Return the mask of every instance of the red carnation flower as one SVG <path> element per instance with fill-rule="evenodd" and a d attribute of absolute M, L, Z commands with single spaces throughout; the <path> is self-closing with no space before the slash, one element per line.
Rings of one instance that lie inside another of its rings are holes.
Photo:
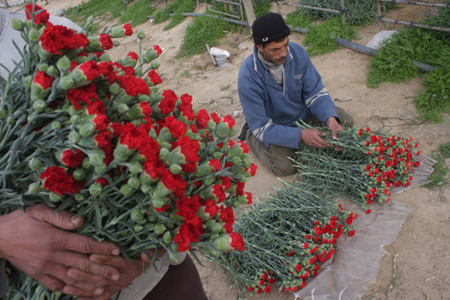
<path fill-rule="evenodd" d="M 154 45 L 153 47 L 153 51 L 154 49 L 157 53 L 157 55 L 160 55 L 162 53 L 162 49 L 158 46 L 160 45 Z"/>
<path fill-rule="evenodd" d="M 106 129 L 107 129 L 108 126 L 110 122 L 108 118 L 105 114 L 97 114 L 93 120 L 96 126 L 96 128 L 98 131 L 102 131 Z"/>
<path fill-rule="evenodd" d="M 231 238 L 231 241 L 230 245 L 236 250 L 243 251 L 245 251 L 244 242 L 242 236 L 238 233 L 233 232 L 229 234 Z"/>
<path fill-rule="evenodd" d="M 104 131 L 100 131 L 94 138 L 97 144 L 97 147 L 101 148 L 106 146 L 110 144 L 111 139 L 111 135 L 109 131 L 107 130 L 102 130 Z"/>
<path fill-rule="evenodd" d="M 235 220 L 234 218 L 234 214 L 233 209 L 234 208 L 230 207 L 225 208 L 221 207 L 219 217 L 225 224 L 223 226 L 227 233 L 231 233 L 233 230 L 233 225 Z"/>
<path fill-rule="evenodd" d="M 161 101 L 158 106 L 162 114 L 169 114 L 174 110 L 177 99 L 178 98 L 175 93 L 171 90 L 164 90 L 162 94 L 163 97 Z"/>
<path fill-rule="evenodd" d="M 148 73 L 148 76 L 150 80 L 155 86 L 163 82 L 158 73 L 153 69 Z"/>
<path fill-rule="evenodd" d="M 66 173 L 64 168 L 60 167 L 56 167 L 52 166 L 54 167 L 49 167 L 41 174 L 40 178 L 44 180 L 44 189 L 48 190 L 59 195 L 66 194 L 75 194 L 79 192 L 83 186 L 83 182 L 75 180 L 71 175 Z"/>
<path fill-rule="evenodd" d="M 96 92 L 96 88 L 95 84 L 91 82 L 87 85 L 73 89 L 67 91 L 66 95 L 67 99 L 71 102 L 75 109 L 78 110 L 82 109 L 81 103 L 87 104 L 91 104 L 93 100 L 99 100 Z"/>
<path fill-rule="evenodd" d="M 86 79 L 86 81 L 92 81 L 96 79 L 96 78 L 100 76 L 100 69 L 96 62 L 94 61 L 88 61 L 78 66 L 78 68 L 84 75 Z"/>
<path fill-rule="evenodd" d="M 85 156 L 85 154 L 80 150 L 75 148 L 75 152 L 71 150 L 67 150 L 62 153 L 61 160 L 65 165 L 69 167 L 74 168 L 78 166 L 82 163 Z"/>
<path fill-rule="evenodd" d="M 48 21 L 47 26 L 42 35 L 40 39 L 41 45 L 43 49 L 50 53 L 55 54 L 62 54 L 61 50 L 62 51 L 67 51 L 79 48 L 85 48 L 89 42 L 86 36 L 82 33 L 75 33 L 73 30 L 61 25 L 54 25 Z"/>
<path fill-rule="evenodd" d="M 38 70 L 33 80 L 33 84 L 37 84 L 39 85 L 45 90 L 51 87 L 54 80 L 54 78 L 43 72 L 39 70 Z"/>
<path fill-rule="evenodd" d="M 172 116 L 168 116 L 164 119 L 164 123 L 163 126 L 167 128 L 174 137 L 176 139 L 186 134 L 187 130 L 187 126 L 188 125 L 183 122 L 176 119 L 176 118 Z M 178 145 L 178 144 L 179 143 L 175 144 Z"/>
<path fill-rule="evenodd" d="M 36 5 L 34 6 L 34 10 L 35 14 L 37 11 L 43 10 L 42 11 L 35 15 L 34 18 L 34 23 L 37 25 L 43 24 L 45 25 L 48 21 L 50 16 L 48 13 L 48 12 L 38 5 Z M 31 3 L 25 6 L 25 11 L 27 20 L 31 20 L 31 16 L 33 12 L 33 4 Z"/>
<path fill-rule="evenodd" d="M 149 87 L 146 82 L 142 79 L 134 76 L 118 76 L 118 80 L 121 88 L 125 90 L 126 94 L 130 96 L 145 95 L 149 95 L 150 91 Z"/>
<path fill-rule="evenodd" d="M 89 115 L 96 114 L 104 114 L 106 110 L 105 107 L 104 103 L 100 99 L 96 99 L 90 103 L 86 108 L 88 112 Z"/>
<path fill-rule="evenodd" d="M 235 120 L 229 115 L 226 115 L 223 120 L 223 122 L 228 124 L 230 130 L 231 129 L 233 128 L 235 124 Z"/>
<path fill-rule="evenodd" d="M 102 45 L 101 48 L 104 50 L 108 50 L 112 48 L 113 46 L 113 42 L 109 34 L 100 34 L 99 41 L 100 41 Z"/>
<path fill-rule="evenodd" d="M 138 60 L 138 56 L 139 57 L 137 53 L 135 52 L 130 52 L 126 55 L 131 59 L 134 60 Z"/>
<path fill-rule="evenodd" d="M 123 25 L 122 24 L 122 28 L 125 30 L 124 33 L 125 35 L 129 36 L 133 34 L 133 30 L 131 25 L 128 23 Z"/>
<path fill-rule="evenodd" d="M 191 121 L 195 119 L 195 114 L 192 108 L 192 96 L 188 95 L 189 94 L 184 94 L 180 97 L 181 103 L 178 107 L 178 110 L 182 112 L 182 115 L 186 117 L 189 121 Z"/>
<path fill-rule="evenodd" d="M 196 124 L 201 128 L 203 129 L 207 128 L 207 125 L 210 119 L 210 117 L 208 113 L 205 109 L 202 109 L 198 111 L 197 116 Z"/>

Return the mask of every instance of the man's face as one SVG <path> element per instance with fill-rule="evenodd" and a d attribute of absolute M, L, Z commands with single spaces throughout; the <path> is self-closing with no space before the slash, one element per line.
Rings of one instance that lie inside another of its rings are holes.
<path fill-rule="evenodd" d="M 289 39 L 290 38 L 286 37 L 285 38 L 279 41 L 275 41 L 268 44 L 266 44 L 263 48 L 263 45 L 259 44 L 256 45 L 258 49 L 261 53 L 266 61 L 274 63 L 280 65 L 284 63 L 287 55 L 287 51 Z"/>

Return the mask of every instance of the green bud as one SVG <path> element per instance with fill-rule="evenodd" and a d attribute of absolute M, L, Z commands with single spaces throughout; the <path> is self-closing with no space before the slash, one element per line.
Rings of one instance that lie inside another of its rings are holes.
<path fill-rule="evenodd" d="M 155 50 L 151 49 L 150 49 L 145 53 L 144 58 L 146 62 L 150 62 L 154 60 L 157 56 L 157 52 Z"/>
<path fill-rule="evenodd" d="M 80 201 L 84 200 L 84 198 L 82 194 L 78 193 L 77 195 L 76 193 L 74 197 L 76 201 Z"/>
<path fill-rule="evenodd" d="M 57 121 L 53 121 L 51 124 L 51 128 L 56 131 L 57 129 L 58 131 L 61 127 L 61 123 Z"/>
<path fill-rule="evenodd" d="M 117 40 L 113 40 L 113 46 L 116 47 L 120 46 L 120 42 Z"/>
<path fill-rule="evenodd" d="M 53 202 L 59 202 L 61 198 L 61 196 L 55 193 L 51 192 L 49 195 L 50 200 Z"/>
<path fill-rule="evenodd" d="M 173 150 L 172 150 L 167 158 L 167 164 L 169 165 L 178 164 L 184 164 L 186 163 L 185 156 L 181 153 L 181 149 L 182 148 L 178 147 Z"/>
<path fill-rule="evenodd" d="M 242 162 L 243 161 L 239 158 L 241 157 L 235 156 L 232 158 L 232 162 L 236 165 L 240 165 Z"/>
<path fill-rule="evenodd" d="M 145 34 L 144 31 L 140 30 L 137 35 L 137 37 L 140 41 L 141 40 L 145 38 Z"/>
<path fill-rule="evenodd" d="M 225 138 L 229 136 L 230 132 L 230 130 L 227 124 L 225 123 L 219 123 L 216 127 L 216 133 L 219 138 Z"/>
<path fill-rule="evenodd" d="M 14 30 L 19 31 L 23 31 L 23 30 L 25 27 L 25 23 L 22 21 L 18 19 L 12 18 L 10 22 L 11 22 L 11 26 Z"/>
<path fill-rule="evenodd" d="M 134 152 L 135 151 L 130 150 L 126 145 L 118 144 L 114 151 L 114 157 L 122 161 L 126 161 Z"/>
<path fill-rule="evenodd" d="M 10 116 L 9 115 L 6 121 L 8 124 L 13 125 L 15 124 L 16 120 L 14 117 Z"/>
<path fill-rule="evenodd" d="M 170 165 L 169 169 L 172 174 L 178 174 L 182 172 L 182 167 L 180 165 L 176 164 L 171 164 L 173 165 Z"/>
<path fill-rule="evenodd" d="M 5 119 L 8 115 L 8 111 L 5 109 L 0 109 L 0 119 Z"/>
<path fill-rule="evenodd" d="M 84 180 L 86 178 L 87 174 L 86 170 L 84 169 L 78 169 L 73 172 L 73 178 L 78 181 Z"/>
<path fill-rule="evenodd" d="M 159 153 L 160 159 L 165 160 L 169 157 L 170 153 L 170 151 L 166 148 L 161 148 Z"/>
<path fill-rule="evenodd" d="M 127 183 L 131 188 L 135 189 L 139 188 L 140 184 L 140 180 L 135 176 L 131 176 L 133 177 L 130 177 Z"/>
<path fill-rule="evenodd" d="M 70 119 L 70 122 L 75 126 L 79 126 L 81 123 L 81 119 L 79 115 L 72 115 Z"/>
<path fill-rule="evenodd" d="M 96 125 L 92 122 L 86 122 L 82 124 L 80 128 L 80 135 L 83 137 L 87 137 L 92 135 L 96 130 Z"/>
<path fill-rule="evenodd" d="M 94 169 L 95 173 L 98 174 L 103 174 L 105 173 L 107 169 L 106 165 L 97 165 L 99 166 L 95 166 Z"/>
<path fill-rule="evenodd" d="M 210 185 L 214 184 L 214 183 L 216 179 L 215 177 L 209 177 L 205 179 L 203 183 L 208 186 L 210 186 Z"/>
<path fill-rule="evenodd" d="M 133 209 L 130 215 L 131 220 L 132 220 L 137 223 L 141 223 L 145 222 L 143 216 L 143 211 L 142 211 L 139 209 Z"/>
<path fill-rule="evenodd" d="M 65 90 L 69 90 L 73 88 L 75 84 L 74 80 L 73 79 L 70 75 L 65 76 L 61 77 L 59 84 L 60 87 Z"/>
<path fill-rule="evenodd" d="M 36 112 L 41 113 L 39 112 L 44 112 L 44 111 L 47 107 L 47 105 L 45 101 L 41 99 L 38 99 L 33 101 L 33 108 Z"/>
<path fill-rule="evenodd" d="M 130 168 L 129 167 L 130 172 L 134 174 L 140 173 L 144 170 L 143 169 L 142 165 L 138 162 L 134 162 Z"/>
<path fill-rule="evenodd" d="M 34 158 L 30 160 L 29 165 L 29 166 L 31 170 L 36 171 L 40 170 L 45 166 L 39 158 Z"/>
<path fill-rule="evenodd" d="M 228 235 L 223 235 L 218 238 L 214 240 L 212 245 L 216 250 L 225 251 L 233 250 L 233 249 L 230 244 L 231 242 L 231 237 Z"/>
<path fill-rule="evenodd" d="M 103 151 L 99 149 L 95 149 L 92 154 L 89 155 L 89 161 L 90 165 L 95 166 L 102 166 L 104 165 L 104 161 L 105 155 Z"/>
<path fill-rule="evenodd" d="M 170 232 L 168 231 L 166 231 L 163 236 L 163 239 L 164 243 L 169 244 L 172 242 L 172 237 Z"/>
<path fill-rule="evenodd" d="M 37 183 L 31 183 L 28 188 L 28 192 L 31 194 L 38 194 L 42 191 L 42 187 Z"/>
<path fill-rule="evenodd" d="M 112 84 L 109 88 L 111 94 L 118 94 L 120 92 L 120 88 L 119 84 L 117 84 L 116 82 Z"/>
<path fill-rule="evenodd" d="M 82 165 L 83 168 L 87 169 L 91 167 L 89 160 L 88 156 L 87 158 L 86 156 L 83 160 Z"/>
<path fill-rule="evenodd" d="M 51 76 L 57 78 L 55 77 L 59 77 L 59 72 L 57 68 L 51 65 L 50 65 L 47 70 L 47 74 Z"/>
<path fill-rule="evenodd" d="M 135 70 L 135 76 L 138 77 L 142 77 L 143 75 L 143 73 L 142 68 L 139 68 Z"/>
<path fill-rule="evenodd" d="M 159 223 L 155 225 L 155 232 L 158 236 L 159 235 L 163 234 L 166 229 L 166 227 L 162 224 Z"/>
<path fill-rule="evenodd" d="M 61 73 L 65 73 L 70 69 L 71 63 L 70 59 L 66 56 L 62 56 L 57 62 L 57 67 Z"/>
<path fill-rule="evenodd" d="M 123 114 L 129 111 L 129 106 L 127 104 L 121 103 L 123 104 L 119 104 L 117 107 L 117 111 L 121 114 Z"/>
<path fill-rule="evenodd" d="M 43 63 L 39 64 L 39 68 L 38 66 L 39 71 L 46 73 L 47 73 L 47 72 L 49 65 L 45 63 Z"/>
<path fill-rule="evenodd" d="M 94 183 L 90 185 L 89 189 L 89 193 L 93 196 L 99 195 L 101 192 L 103 188 L 103 186 L 99 183 Z"/>
<path fill-rule="evenodd" d="M 71 132 L 68 136 L 69 141 L 73 144 L 77 144 L 80 141 L 81 137 L 77 132 Z"/>
<path fill-rule="evenodd" d="M 25 86 L 29 88 L 29 86 L 30 88 L 33 81 L 33 77 L 31 75 L 27 75 L 29 76 L 24 77 L 23 80 Z"/>
<path fill-rule="evenodd" d="M 39 40 L 40 36 L 39 30 L 37 30 L 37 29 L 33 27 L 33 29 L 32 27 L 28 33 L 28 36 L 29 40 L 36 42 Z"/>
<path fill-rule="evenodd" d="M 136 232 L 140 232 L 145 228 L 141 225 L 135 225 L 134 227 L 134 231 Z"/>
<path fill-rule="evenodd" d="M 161 64 L 157 61 L 153 61 L 151 64 L 151 67 L 154 69 L 158 69 L 160 65 Z"/>
<path fill-rule="evenodd" d="M 130 195 L 132 191 L 132 190 L 130 186 L 126 184 L 125 184 L 121 186 L 120 192 L 124 195 Z"/>

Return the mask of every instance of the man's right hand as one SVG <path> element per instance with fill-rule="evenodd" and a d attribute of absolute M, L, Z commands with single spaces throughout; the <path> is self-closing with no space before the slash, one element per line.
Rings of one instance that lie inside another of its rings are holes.
<path fill-rule="evenodd" d="M 94 253 L 105 255 L 120 255 L 120 250 L 115 244 L 108 242 L 99 242 L 94 239 L 66 231 L 78 229 L 83 223 L 83 218 L 73 219 L 73 214 L 66 211 L 58 213 L 53 209 L 40 204 L 29 208 L 23 213 L 20 209 L 9 214 L 0 216 L 0 258 L 7 260 L 14 266 L 40 282 L 49 289 L 53 291 L 61 290 L 66 286 L 73 286 L 77 291 L 73 296 L 103 295 L 103 287 L 112 280 L 117 281 L 120 274 L 116 268 L 109 266 L 95 263 L 89 260 L 89 254 Z M 85 273 L 85 281 L 77 281 L 70 276 L 69 268 L 76 268 Z"/>
<path fill-rule="evenodd" d="M 310 147 L 318 147 L 322 148 L 327 147 L 330 145 L 320 137 L 325 135 L 327 135 L 326 134 L 314 128 L 309 128 L 307 129 L 302 129 L 300 138 L 303 143 Z"/>

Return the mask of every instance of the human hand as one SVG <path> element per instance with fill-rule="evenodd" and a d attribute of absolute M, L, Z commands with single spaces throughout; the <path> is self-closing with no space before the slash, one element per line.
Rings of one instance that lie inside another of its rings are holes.
<path fill-rule="evenodd" d="M 331 117 L 326 120 L 326 125 L 331 131 L 332 135 L 332 139 L 335 140 L 337 139 L 338 132 L 344 130 L 342 126 L 340 125 L 335 117 Z"/>
<path fill-rule="evenodd" d="M 8 260 L 14 266 L 40 282 L 49 289 L 53 291 L 61 291 L 66 286 L 71 286 L 77 289 L 73 296 L 92 295 L 101 295 L 103 291 L 103 286 L 110 282 L 106 279 L 117 280 L 119 277 L 119 271 L 113 267 L 103 265 L 90 261 L 87 254 L 96 253 L 107 255 L 117 255 L 121 252 L 117 246 L 109 242 L 99 242 L 94 239 L 66 231 L 78 229 L 83 223 L 83 218 L 73 219 L 73 213 L 65 211 L 58 213 L 53 209 L 40 204 L 28 208 L 24 214 L 20 209 L 0 217 L 0 258 Z M 69 268 L 78 268 L 82 273 L 86 273 L 89 280 L 79 281 L 70 276 Z"/>
<path fill-rule="evenodd" d="M 150 259 L 142 252 L 141 258 L 136 260 L 129 261 L 120 256 L 112 256 L 93 254 L 90 256 L 90 260 L 95 263 L 103 265 L 109 265 L 119 270 L 120 274 L 120 278 L 117 282 L 111 281 L 104 287 L 104 292 L 101 296 L 89 297 L 80 297 L 76 300 L 108 300 L 117 292 L 129 286 L 136 278 L 142 274 L 144 270 L 150 266 Z M 165 249 L 159 249 L 157 254 L 158 258 L 165 254 Z M 64 293 L 73 294 L 73 291 L 69 288 L 64 290 Z M 83 277 L 84 274 L 80 273 L 78 280 L 86 280 Z M 150 256 L 154 255 L 154 250 L 147 250 Z M 78 272 L 75 268 L 73 271 Z"/>
<path fill-rule="evenodd" d="M 314 147 L 321 147 L 319 148 L 327 147 L 330 145 L 320 137 L 326 135 L 326 134 L 314 128 L 308 128 L 306 129 L 302 129 L 301 134 L 301 139 L 307 146 Z"/>

